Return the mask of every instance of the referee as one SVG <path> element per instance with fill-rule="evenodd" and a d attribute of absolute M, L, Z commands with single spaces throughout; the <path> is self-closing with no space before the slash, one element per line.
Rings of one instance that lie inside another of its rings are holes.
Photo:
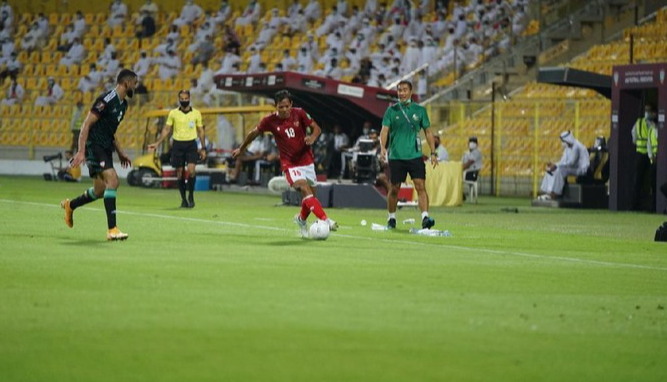
<path fill-rule="evenodd" d="M 199 158 L 202 160 L 206 158 L 205 139 L 205 128 L 202 121 L 201 113 L 190 105 L 191 97 L 189 90 L 181 90 L 178 94 L 180 106 L 170 111 L 166 123 L 166 128 L 164 128 L 160 137 L 156 142 L 147 146 L 152 150 L 159 146 L 162 141 L 168 137 L 173 128 L 173 146 L 171 152 L 171 164 L 176 170 L 178 181 L 178 185 L 182 201 L 180 208 L 194 208 L 195 204 L 193 195 L 195 183 L 195 166 Z M 188 176 L 187 183 L 187 187 L 189 194 L 186 201 L 186 183 L 184 169 L 186 162 Z M 202 148 L 198 152 L 196 140 L 198 136 L 202 144 Z"/>
<path fill-rule="evenodd" d="M 436 222 L 428 214 L 429 201 L 425 186 L 426 170 L 422 155 L 420 131 L 423 130 L 431 153 L 430 161 L 434 169 L 438 163 L 433 134 L 430 129 L 430 121 L 425 108 L 412 102 L 412 84 L 408 81 L 400 81 L 397 86 L 399 102 L 388 107 L 383 118 L 380 137 L 382 159 L 387 158 L 387 141 L 389 149 L 388 164 L 389 162 L 391 188 L 388 193 L 387 202 L 389 216 L 387 226 L 391 229 L 396 228 L 396 211 L 401 183 L 405 181 L 409 173 L 418 195 L 418 204 L 422 214 L 422 228 L 432 228 Z"/>

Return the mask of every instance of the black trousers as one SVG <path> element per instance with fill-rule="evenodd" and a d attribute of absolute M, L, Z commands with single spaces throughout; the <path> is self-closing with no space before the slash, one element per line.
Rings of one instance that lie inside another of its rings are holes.
<path fill-rule="evenodd" d="M 635 152 L 634 173 L 633 206 L 632 210 L 639 211 L 643 210 L 653 212 L 655 209 L 655 188 L 656 166 L 651 164 L 647 155 Z"/>

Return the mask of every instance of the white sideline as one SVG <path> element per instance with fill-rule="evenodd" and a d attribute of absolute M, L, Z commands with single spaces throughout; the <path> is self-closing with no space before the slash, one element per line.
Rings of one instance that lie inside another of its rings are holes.
<path fill-rule="evenodd" d="M 440 241 L 436 244 L 416 241 L 404 240 L 399 240 L 384 238 L 348 235 L 337 233 L 331 233 L 337 237 L 348 238 L 358 240 L 368 240 L 379 241 L 388 243 L 405 244 L 438 248 L 448 248 L 452 249 L 497 255 L 506 255 L 543 260 L 549 260 L 610 267 L 641 269 L 667 272 L 667 268 L 627 263 L 620 263 L 564 257 L 563 256 L 541 255 L 519 252 L 495 250 L 491 249 L 467 247 L 454 245 L 444 244 Z M 251 224 L 211 220 L 147 213 L 141 213 L 125 211 L 118 211 L 119 214 L 140 216 L 212 224 L 224 225 L 237 227 L 261 229 L 273 231 L 296 232 L 293 230 L 268 226 Z M 59 205 L 44 203 L 20 201 L 0 199 L 0 202 L 9 203 L 16 203 L 43 207 L 60 208 Z M 104 210 L 99 208 L 83 207 L 83 209 L 100 212 Z"/>

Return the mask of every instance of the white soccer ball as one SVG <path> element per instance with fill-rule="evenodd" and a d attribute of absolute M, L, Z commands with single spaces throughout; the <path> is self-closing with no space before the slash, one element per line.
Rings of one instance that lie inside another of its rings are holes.
<path fill-rule="evenodd" d="M 326 221 L 318 220 L 311 225 L 309 230 L 311 238 L 318 240 L 325 240 L 329 237 L 330 231 L 329 225 Z"/>
<path fill-rule="evenodd" d="M 278 176 L 271 178 L 268 183 L 267 186 L 270 191 L 275 194 L 281 194 L 285 191 L 289 190 L 290 187 L 288 182 L 284 176 Z"/>

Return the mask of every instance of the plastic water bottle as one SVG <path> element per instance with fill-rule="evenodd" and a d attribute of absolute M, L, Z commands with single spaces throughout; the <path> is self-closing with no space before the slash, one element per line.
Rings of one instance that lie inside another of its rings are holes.
<path fill-rule="evenodd" d="M 411 218 L 410 219 L 406 219 L 402 222 L 404 225 L 409 224 L 415 224 L 415 219 Z"/>
<path fill-rule="evenodd" d="M 451 233 L 447 230 L 442 231 L 429 229 L 419 229 L 413 228 L 409 230 L 413 234 L 415 234 L 423 236 L 436 237 L 440 236 L 445 237 L 452 237 Z"/>
<path fill-rule="evenodd" d="M 371 225 L 372 230 L 377 231 L 387 231 L 389 228 L 385 225 L 378 224 L 376 223 L 372 223 L 372 227 Z"/>

